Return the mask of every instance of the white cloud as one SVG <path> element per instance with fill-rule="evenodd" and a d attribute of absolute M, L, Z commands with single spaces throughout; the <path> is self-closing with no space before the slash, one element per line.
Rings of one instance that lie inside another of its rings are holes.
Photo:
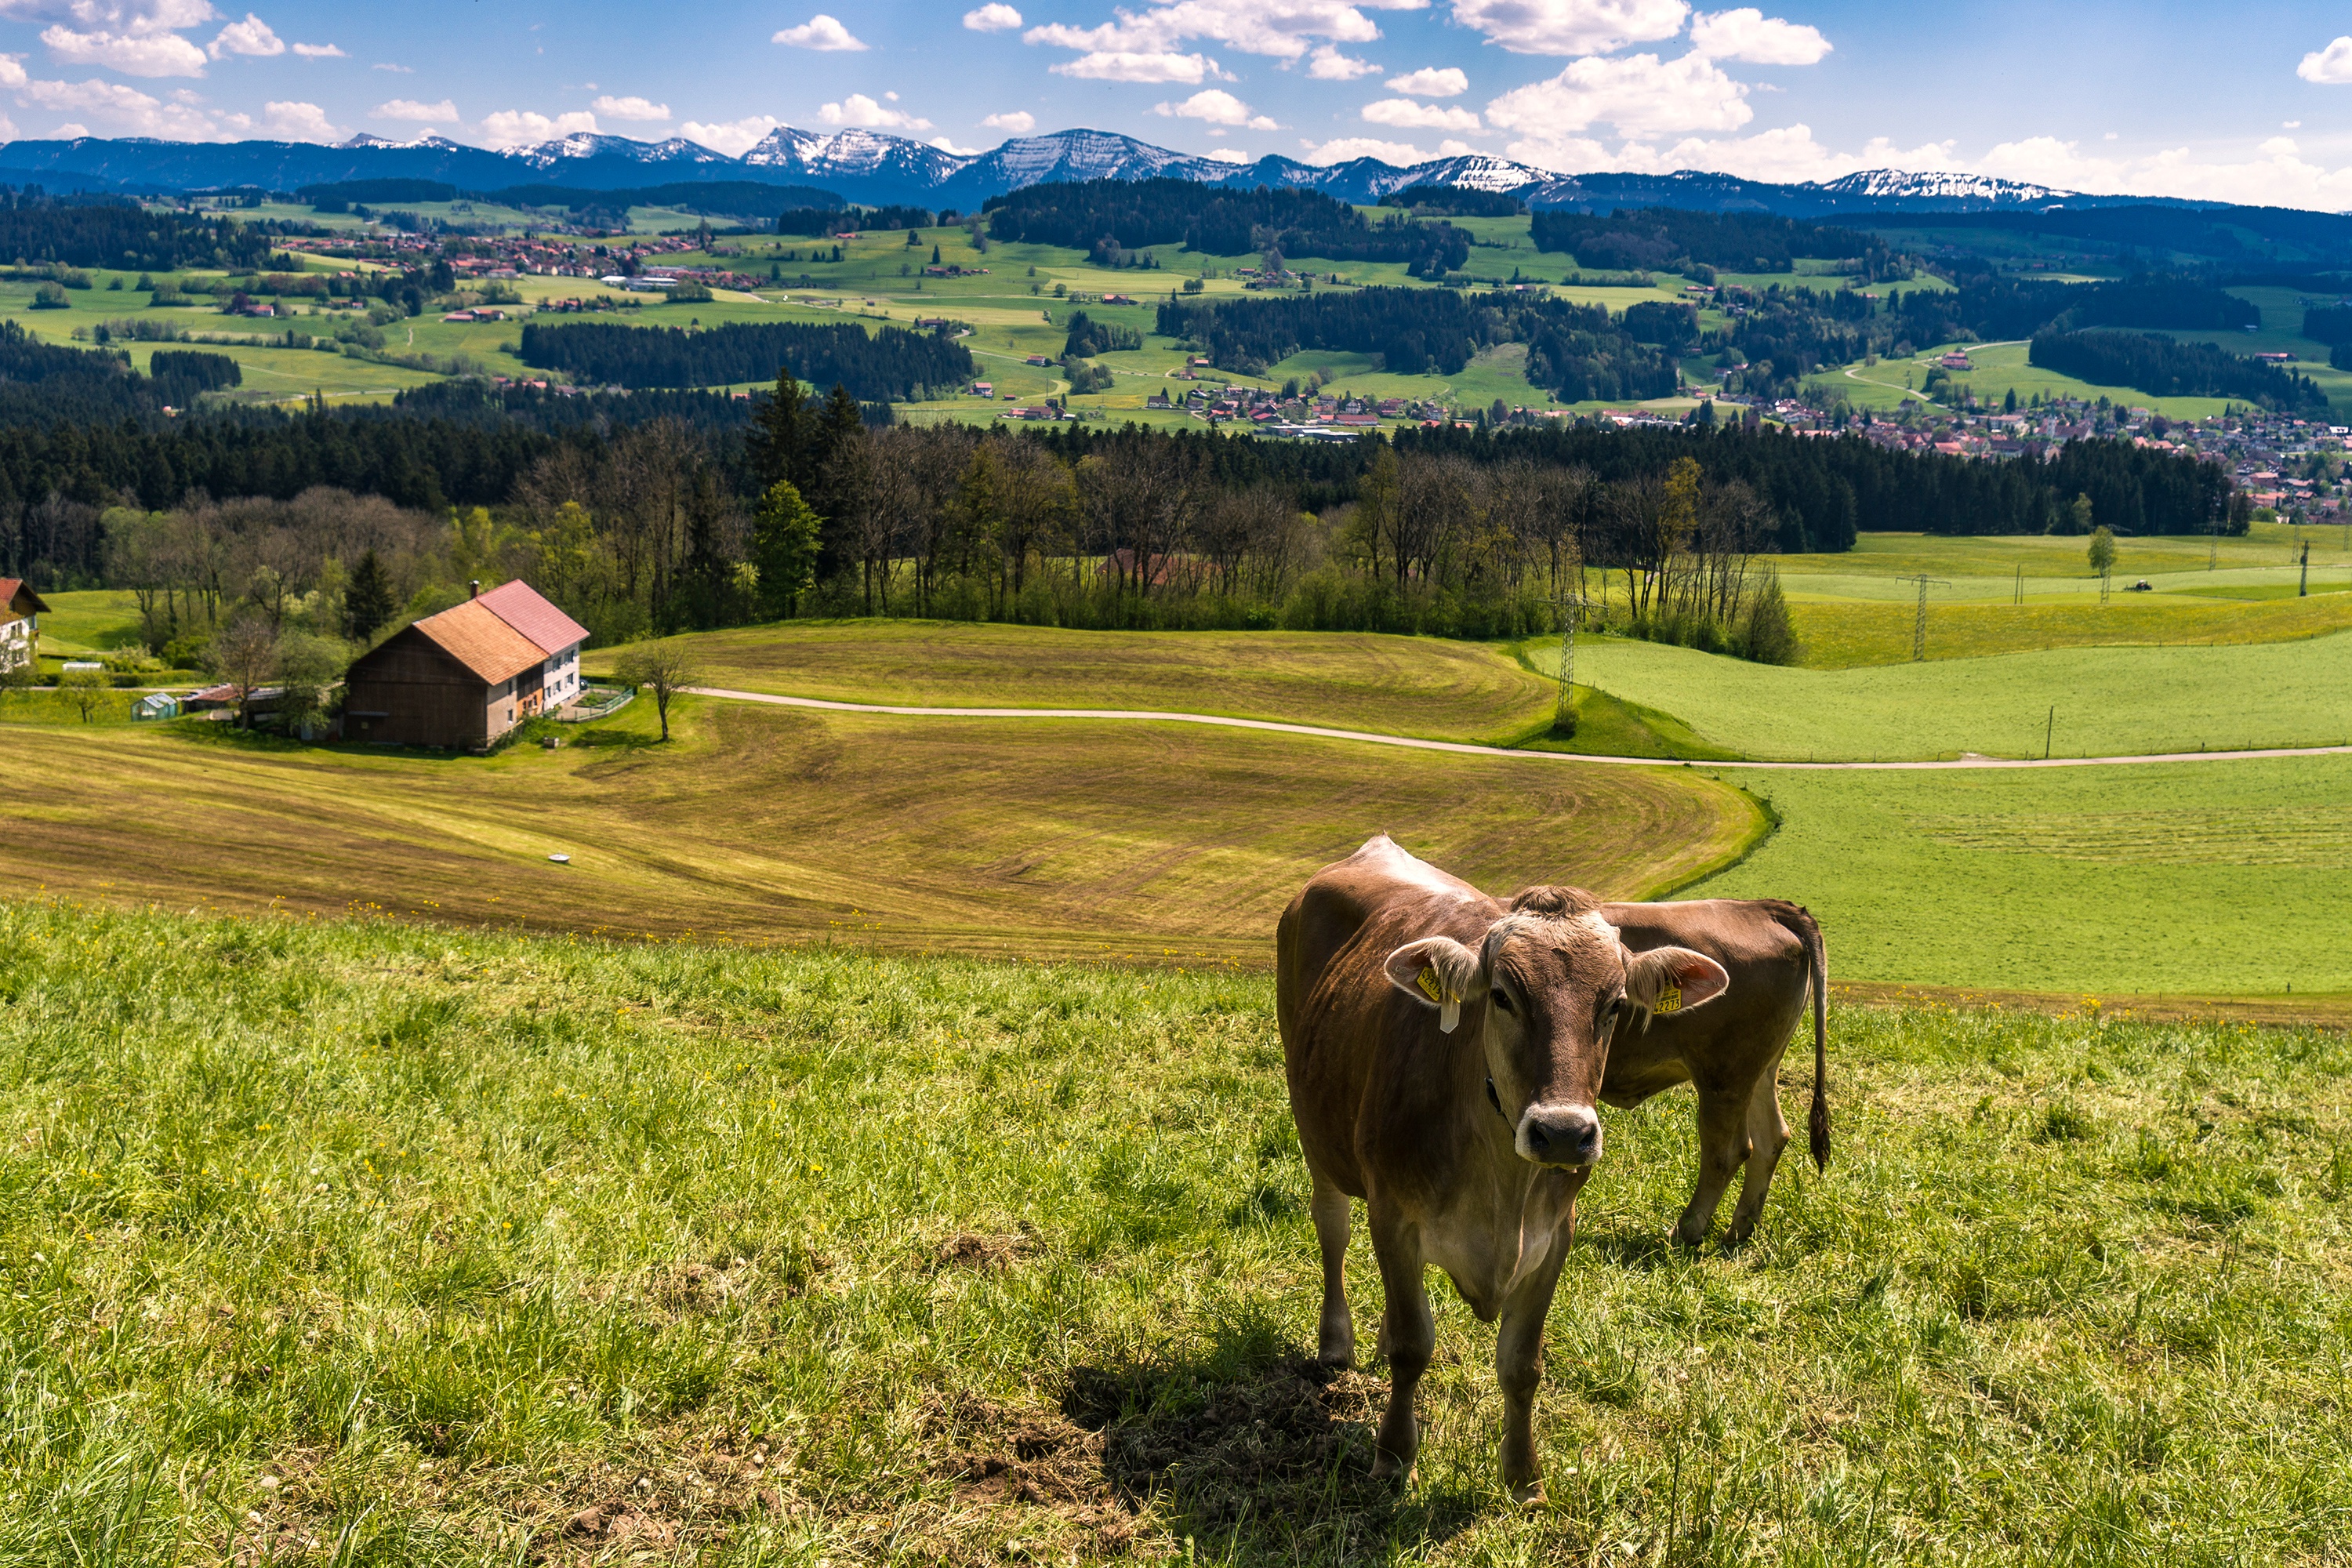
<path fill-rule="evenodd" d="M 983 32 L 1005 31 L 1020 27 L 1023 22 L 1022 15 L 1013 5 L 993 1 L 964 14 L 961 24 L 967 29 Z"/>
<path fill-rule="evenodd" d="M 824 103 L 818 110 L 819 119 L 831 126 L 877 129 L 929 130 L 932 122 L 900 110 L 888 108 L 866 94 L 850 94 L 843 101 Z"/>
<path fill-rule="evenodd" d="M 1171 55 L 1186 41 L 1209 38 L 1241 52 L 1294 62 L 1309 54 L 1315 39 L 1326 46 L 1371 43 L 1382 35 L 1365 10 L 1421 10 L 1430 0 L 1175 0 L 1136 12 L 1120 10 L 1117 21 L 1087 29 L 1056 24 L 1033 27 L 1024 35 L 1024 42 L 1084 51 L 1089 54 Z"/>
<path fill-rule="evenodd" d="M 593 100 L 592 107 L 595 112 L 616 120 L 633 121 L 668 121 L 672 117 L 669 105 L 655 103 L 641 96 L 618 97 L 604 95 Z"/>
<path fill-rule="evenodd" d="M 380 62 L 372 65 L 371 69 L 398 74 L 414 74 L 414 68 L 401 64 L 387 62 Z"/>
<path fill-rule="evenodd" d="M 1754 116 L 1745 100 L 1748 90 L 1704 57 L 1691 54 L 1666 63 L 1652 53 L 1612 58 L 1591 57 L 1573 61 L 1556 77 L 1505 93 L 1488 103 L 1486 116 L 1496 127 L 1520 132 L 1537 145 L 1603 121 L 1628 136 L 1738 129 Z"/>
<path fill-rule="evenodd" d="M 446 99 L 429 104 L 408 99 L 394 99 L 376 106 L 371 112 L 373 118 L 415 121 L 453 121 L 460 118 L 453 101 Z"/>
<path fill-rule="evenodd" d="M 1220 89 L 1206 89 L 1178 104 L 1163 102 L 1156 106 L 1154 111 L 1160 115 L 1200 120 L 1213 125 L 1265 131 L 1278 128 L 1269 117 L 1253 114 L 1248 106 L 1231 94 Z"/>
<path fill-rule="evenodd" d="M 28 77 L 23 66 L 23 55 L 0 55 L 0 87 L 18 88 L 24 86 Z"/>
<path fill-rule="evenodd" d="M 1201 54 L 1140 53 L 1127 51 L 1096 51 L 1050 68 L 1054 73 L 1079 79 L 1147 84 L 1196 84 L 1219 73 L 1213 62 Z"/>
<path fill-rule="evenodd" d="M 484 116 L 480 125 L 480 137 L 493 148 L 532 145 L 577 133 L 596 133 L 599 128 L 593 114 L 586 110 L 570 111 L 551 118 L 534 111 L 501 110 Z"/>
<path fill-rule="evenodd" d="M 40 38 L 56 58 L 71 63 L 101 67 L 127 75 L 151 78 L 173 76 L 204 76 L 206 58 L 205 51 L 192 41 L 170 32 L 121 33 L 105 30 L 81 32 L 54 25 L 41 32 Z"/>
<path fill-rule="evenodd" d="M 1401 167 L 1428 162 L 1433 155 L 1412 144 L 1363 137 L 1337 138 L 1321 144 L 1307 143 L 1306 163 L 1318 165 L 1330 165 L 1369 156 Z"/>
<path fill-rule="evenodd" d="M 2352 82 L 2352 36 L 2336 37 L 2324 50 L 2305 55 L 2297 68 L 2296 75 L 2306 81 L 2335 86 Z"/>
<path fill-rule="evenodd" d="M 772 36 L 772 42 L 822 52 L 865 51 L 869 46 L 852 36 L 842 23 L 829 15 L 818 13 L 805 24 L 780 30 Z"/>
<path fill-rule="evenodd" d="M 1613 50 L 1630 43 L 1662 40 L 1677 35 L 1690 8 L 1685 0 L 1451 0 L 1454 21 L 1485 34 L 1488 41 L 1517 54 L 1580 55 Z"/>
<path fill-rule="evenodd" d="M 331 124 L 319 105 L 303 101 L 272 101 L 266 104 L 264 116 L 258 121 L 241 113 L 226 114 L 221 121 L 225 128 L 244 134 L 258 133 L 272 140 L 330 142 L 349 134 L 346 129 Z"/>
<path fill-rule="evenodd" d="M 1328 44 L 1317 47 L 1311 53 L 1307 75 L 1311 79 L 1345 81 L 1377 73 L 1380 68 L 1370 62 L 1345 55 L 1334 46 Z"/>
<path fill-rule="evenodd" d="M 272 58 L 286 52 L 287 46 L 257 15 L 248 12 L 244 20 L 225 26 L 207 48 L 210 58 L 217 60 L 229 54 L 258 58 Z"/>
<path fill-rule="evenodd" d="M 929 139 L 929 144 L 953 155 L 964 157 L 976 156 L 982 149 L 957 145 L 948 135 L 942 134 Z"/>
<path fill-rule="evenodd" d="M 301 58 L 348 58 L 343 50 L 334 44 L 320 45 L 296 43 L 291 46 L 293 53 Z"/>
<path fill-rule="evenodd" d="M 217 140 L 220 132 L 206 116 L 190 106 L 164 102 L 127 85 L 93 79 L 79 83 L 29 79 L 19 89 L 21 100 L 42 109 L 73 112 L 91 118 L 110 132 L 194 141 Z M 91 132 L 78 121 L 72 132 L 60 126 L 59 134 L 87 135 Z"/>
<path fill-rule="evenodd" d="M 1832 51 L 1832 47 L 1817 28 L 1766 16 L 1756 7 L 1741 7 L 1716 14 L 1695 16 L 1690 27 L 1693 51 L 1709 57 L 1774 65 L 1811 65 Z"/>
<path fill-rule="evenodd" d="M 139 34 L 183 30 L 221 17 L 207 0 L 0 0 L 0 19 L 18 21 L 70 21 L 80 26 Z"/>
<path fill-rule="evenodd" d="M 1466 73 L 1456 68 L 1425 68 L 1404 75 L 1389 79 L 1384 85 L 1395 91 L 1417 97 L 1441 98 L 1458 95 L 1467 90 L 1468 83 Z"/>
<path fill-rule="evenodd" d="M 757 144 L 782 123 L 772 116 L 756 115 L 728 122 L 702 122 L 688 120 L 680 126 L 680 134 L 691 141 L 730 156 L 739 156 Z"/>
<path fill-rule="evenodd" d="M 979 123 L 983 126 L 1002 131 L 1013 136 L 1027 136 L 1034 128 L 1037 121 L 1033 113 L 1024 110 L 995 112 L 984 117 Z"/>
<path fill-rule="evenodd" d="M 1365 121 L 1398 129 L 1426 129 L 1465 132 L 1475 132 L 1483 129 L 1477 114 L 1461 108 L 1421 103 L 1407 98 L 1377 100 L 1364 106 L 1360 113 Z"/>
<path fill-rule="evenodd" d="M 1206 158 L 1213 162 L 1240 165 L 1247 165 L 1255 161 L 1250 154 L 1238 149 L 1227 147 L 1213 149 L 1205 154 Z"/>

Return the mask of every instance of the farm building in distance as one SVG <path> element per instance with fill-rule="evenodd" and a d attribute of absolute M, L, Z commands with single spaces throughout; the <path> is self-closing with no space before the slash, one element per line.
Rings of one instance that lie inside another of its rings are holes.
<path fill-rule="evenodd" d="M 0 577 L 0 672 L 32 663 L 37 652 L 37 616 L 50 607 L 21 579 Z"/>
<path fill-rule="evenodd" d="M 480 749 L 528 718 L 562 706 L 580 693 L 579 654 L 588 632 L 525 584 L 516 580 L 413 624 L 352 663 L 346 679 L 345 738 L 381 743 Z"/>

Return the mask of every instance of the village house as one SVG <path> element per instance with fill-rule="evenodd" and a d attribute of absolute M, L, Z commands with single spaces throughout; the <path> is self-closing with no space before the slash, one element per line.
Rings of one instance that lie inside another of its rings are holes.
<path fill-rule="evenodd" d="M 484 749 L 523 720 L 560 708 L 581 693 L 579 655 L 588 632 L 526 584 L 515 580 L 412 625 L 352 663 L 346 679 L 345 738 L 379 743 Z"/>
<path fill-rule="evenodd" d="M 38 637 L 37 616 L 50 607 L 19 578 L 0 577 L 0 672 L 31 664 L 37 656 Z"/>

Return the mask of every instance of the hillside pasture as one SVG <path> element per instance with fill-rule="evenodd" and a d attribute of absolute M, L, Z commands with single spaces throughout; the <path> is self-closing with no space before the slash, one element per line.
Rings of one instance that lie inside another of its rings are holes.
<path fill-rule="evenodd" d="M 1790 760 L 1925 759 L 1969 752 L 2004 757 L 2040 756 L 2047 730 L 2056 756 L 2093 756 L 2352 742 L 2352 716 L 2342 698 L 2352 678 L 2352 635 L 2341 632 L 2295 642 L 2203 646 L 2079 647 L 1851 668 L 1814 669 L 1763 666 L 1668 646 L 1612 637 L 1579 643 L 1577 679 L 1633 703 L 1671 713 L 1703 739 L 1743 756 Z M 1534 642 L 1526 656 L 1539 672 L 1556 670 L 1557 648 Z"/>
<path fill-rule="evenodd" d="M 1755 805 L 1731 788 L 1676 773 L 1428 752 L 1173 724 L 887 719 L 683 699 L 670 745 L 656 744 L 651 700 L 642 699 L 611 722 L 573 730 L 561 751 L 524 742 L 489 759 L 247 740 L 202 721 L 131 728 L 9 726 L 7 744 L 24 785 L 12 786 L 0 865 L 16 886 L 164 907 L 386 912 L 395 916 L 611 935 L 856 945 L 910 951 L 1265 965 L 1279 910 L 1308 873 L 1381 831 L 1486 883 L 1570 880 L 1630 896 L 1668 889 L 1736 858 L 1766 826 Z"/>
<path fill-rule="evenodd" d="M 2352 1349 L 2352 1121 L 2335 1088 L 2352 1067 L 2342 1035 L 1928 1009 L 1832 1009 L 1835 1160 L 1826 1179 L 1788 1159 L 1752 1245 L 1684 1255 L 1662 1239 L 1690 1180 L 1689 1097 L 1614 1111 L 1551 1314 L 1536 1429 L 1551 1500 L 1520 1510 L 1496 1484 L 1493 1336 L 1440 1281 L 1419 1469 L 1400 1495 L 1366 1476 L 1386 1363 L 1335 1375 L 1309 1366 L 1319 1280 L 1266 981 L 1257 977 L 614 945 L 354 922 L 215 919 L 0 905 L 0 1081 L 13 1290 L 0 1308 L 37 1415 L 11 1426 L 0 1538 L 26 1560 L 319 1561 L 1439 1563 L 1485 1568 L 1541 1561 L 2328 1562 L 2352 1496 L 2341 1371 Z M 1382 1290 L 1360 1235 L 1348 1273 L 1367 1348 Z"/>

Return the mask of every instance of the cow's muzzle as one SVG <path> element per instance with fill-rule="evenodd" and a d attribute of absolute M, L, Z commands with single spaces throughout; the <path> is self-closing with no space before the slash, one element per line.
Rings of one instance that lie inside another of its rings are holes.
<path fill-rule="evenodd" d="M 1534 1163 L 1551 1167 L 1580 1169 L 1594 1164 L 1602 1152 L 1602 1132 L 1596 1111 L 1589 1106 L 1530 1106 L 1521 1120 L 1516 1142 L 1519 1155 Z"/>

